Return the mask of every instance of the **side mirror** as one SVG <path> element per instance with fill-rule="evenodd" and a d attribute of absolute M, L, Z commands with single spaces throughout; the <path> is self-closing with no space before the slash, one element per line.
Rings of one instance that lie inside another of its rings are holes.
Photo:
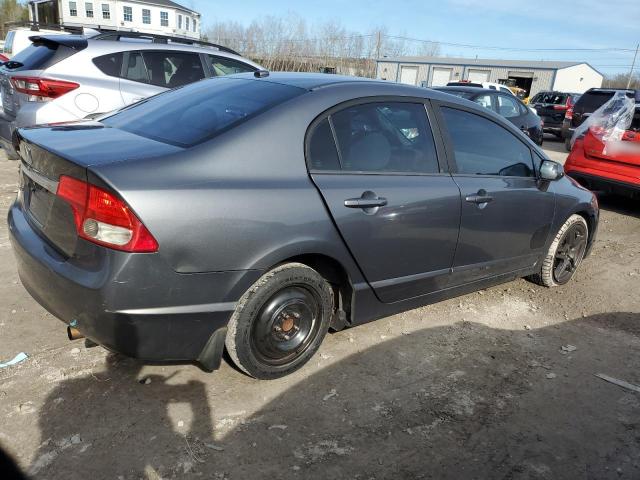
<path fill-rule="evenodd" d="M 552 181 L 560 179 L 564 176 L 564 170 L 562 165 L 558 163 L 548 160 L 542 162 L 540 169 L 540 177 L 545 180 Z"/>

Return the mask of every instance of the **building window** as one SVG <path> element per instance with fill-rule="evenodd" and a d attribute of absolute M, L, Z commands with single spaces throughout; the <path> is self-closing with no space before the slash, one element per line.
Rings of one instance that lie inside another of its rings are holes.
<path fill-rule="evenodd" d="M 195 18 L 193 21 L 193 32 L 196 32 L 197 28 L 196 26 L 197 22 Z"/>
<path fill-rule="evenodd" d="M 74 1 L 70 1 L 69 4 L 69 8 L 70 16 L 74 16 L 73 17 L 77 16 L 78 12 L 77 11 L 77 3 Z"/>
<path fill-rule="evenodd" d="M 150 24 L 151 22 L 151 13 L 149 9 L 142 9 L 142 18 L 143 24 Z"/>
<path fill-rule="evenodd" d="M 103 2 L 102 7 L 102 18 L 105 19 L 110 19 L 110 8 L 109 4 L 104 4 Z"/>
<path fill-rule="evenodd" d="M 182 29 L 182 15 L 178 15 L 178 29 Z"/>
<path fill-rule="evenodd" d="M 128 6 L 124 6 L 123 9 L 123 13 L 124 21 L 129 22 L 133 22 L 132 7 Z"/>
<path fill-rule="evenodd" d="M 189 17 L 185 17 L 185 29 L 188 31 L 190 28 L 190 19 Z"/>
<path fill-rule="evenodd" d="M 85 7 L 86 17 L 89 18 L 93 18 L 94 14 L 93 7 L 93 3 L 91 2 L 85 2 Z"/>
<path fill-rule="evenodd" d="M 161 10 L 160 15 L 161 26 L 168 27 L 169 25 L 169 17 L 168 12 L 164 11 L 162 11 Z"/>

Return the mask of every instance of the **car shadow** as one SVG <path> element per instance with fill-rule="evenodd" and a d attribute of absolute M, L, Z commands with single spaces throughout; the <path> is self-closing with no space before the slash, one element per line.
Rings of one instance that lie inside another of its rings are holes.
<path fill-rule="evenodd" d="M 623 196 L 611 194 L 602 194 L 597 197 L 601 209 L 610 211 L 624 215 L 640 218 L 640 198 L 631 198 Z"/>
<path fill-rule="evenodd" d="M 110 355 L 104 370 L 94 375 L 62 381 L 49 396 L 39 416 L 42 444 L 30 468 L 34 477 L 51 479 L 128 478 L 298 479 L 387 478 L 481 479 L 488 478 L 637 478 L 640 471 L 640 396 L 593 376 L 598 372 L 639 384 L 638 357 L 640 353 L 640 313 L 621 312 L 593 316 L 535 330 L 501 330 L 470 322 L 424 329 L 368 346 L 356 331 L 372 327 L 366 325 L 329 336 L 332 351 L 348 348 L 353 352 L 334 361 L 327 354 L 311 362 L 327 363 L 324 369 L 311 365 L 289 378 L 271 382 L 254 381 L 229 369 L 178 385 L 159 375 L 150 377 L 150 384 L 139 384 L 140 363 Z M 287 386 L 251 415 L 227 428 L 217 409 L 227 388 L 234 390 L 231 401 L 240 410 L 254 398 L 262 398 L 272 386 Z M 182 426 L 166 413 L 176 402 L 190 406 L 190 424 Z M 212 389 L 220 393 L 210 399 Z"/>

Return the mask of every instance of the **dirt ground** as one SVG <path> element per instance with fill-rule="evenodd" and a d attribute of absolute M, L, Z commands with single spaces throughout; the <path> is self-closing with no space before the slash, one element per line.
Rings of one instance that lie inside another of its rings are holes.
<path fill-rule="evenodd" d="M 41 309 L 19 283 L 4 220 L 0 225 L 0 361 L 7 361 L 23 350 L 30 357 L 19 365 L 0 369 L 0 443 L 34 479 L 142 479 L 179 478 L 246 479 L 387 479 L 416 478 L 487 479 L 640 479 L 640 394 L 595 378 L 599 372 L 640 386 L 640 203 L 617 199 L 601 199 L 602 214 L 597 244 L 573 281 L 561 289 L 546 289 L 522 280 L 386 318 L 370 324 L 328 335 L 318 354 L 304 369 L 287 378 L 269 382 L 254 381 L 227 364 L 211 375 L 189 365 L 149 366 L 68 340 L 62 323 Z M 0 207 L 3 217 L 15 194 L 17 164 L 1 158 L 0 163 Z M 556 159 L 564 159 L 563 145 L 550 139 L 544 145 Z"/>

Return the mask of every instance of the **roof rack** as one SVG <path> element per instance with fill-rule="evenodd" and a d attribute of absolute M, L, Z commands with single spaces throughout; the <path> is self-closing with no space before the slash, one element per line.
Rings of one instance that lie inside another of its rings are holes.
<path fill-rule="evenodd" d="M 176 43 L 197 46 L 212 47 L 225 52 L 240 56 L 239 53 L 227 47 L 220 45 L 196 39 L 192 39 L 183 37 L 176 37 L 164 35 L 140 32 L 124 31 L 102 31 L 102 32 L 90 38 L 93 40 L 113 40 L 118 41 L 124 38 L 133 38 L 148 39 L 155 43 L 163 43 L 161 44 Z"/>

